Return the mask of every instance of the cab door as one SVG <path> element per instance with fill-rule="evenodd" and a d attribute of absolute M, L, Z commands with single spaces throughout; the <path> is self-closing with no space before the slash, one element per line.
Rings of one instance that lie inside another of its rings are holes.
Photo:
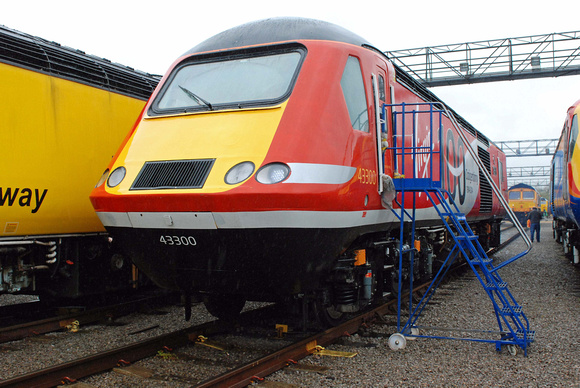
<path fill-rule="evenodd" d="M 392 130 L 390 116 L 391 109 L 387 107 L 383 110 L 384 104 L 391 104 L 394 96 L 394 87 L 389 80 L 395 76 L 389 77 L 390 72 L 394 71 L 393 66 L 385 62 L 379 60 L 372 75 L 375 114 L 376 142 L 378 182 L 378 191 L 380 195 L 383 191 L 383 183 L 380 177 L 384 174 L 388 175 L 392 177 L 393 171 L 392 159 L 393 160 L 392 150 L 385 149 L 391 146 L 390 141 Z"/>

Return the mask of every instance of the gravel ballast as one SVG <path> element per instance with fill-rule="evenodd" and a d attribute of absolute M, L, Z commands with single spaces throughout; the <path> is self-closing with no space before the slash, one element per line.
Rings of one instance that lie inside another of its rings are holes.
<path fill-rule="evenodd" d="M 281 387 L 457 387 L 461 386 L 502 387 L 580 387 L 580 270 L 572 265 L 552 236 L 550 220 L 542 223 L 542 243 L 536 243 L 529 254 L 502 269 L 500 274 L 528 317 L 531 329 L 536 331 L 536 341 L 528 347 L 527 358 L 521 350 L 514 357 L 504 348 L 498 353 L 493 343 L 422 338 L 407 341 L 405 349 L 394 351 L 387 345 L 388 337 L 396 331 L 396 317 L 386 316 L 387 323 L 371 327 L 367 332 L 347 337 L 327 349 L 358 353 L 353 358 L 343 358 L 314 355 L 300 361 L 303 365 L 316 367 L 307 369 L 290 367 L 269 376 L 267 381 Z M 121 344 L 200 323 L 210 318 L 202 304 L 194 307 L 192 321 L 184 322 L 182 307 L 169 308 L 166 315 L 151 315 L 135 314 L 119 320 L 127 325 L 120 327 L 98 325 L 85 327 L 78 333 L 61 332 L 1 345 L 0 380 L 101 350 L 109 349 Z M 422 315 L 419 325 L 467 329 L 498 330 L 491 303 L 481 285 L 471 272 L 440 287 L 433 301 Z M 189 346 L 179 352 L 183 354 L 192 353 L 190 358 L 155 357 L 135 364 L 153 370 L 154 378 L 143 378 L 110 372 L 81 380 L 95 387 L 187 387 L 200 378 L 195 370 L 210 370 L 229 356 L 215 349 L 197 346 Z M 520 239 L 495 255 L 495 263 L 508 259 L 524 249 L 524 242 Z M 246 338 L 251 354 L 263 347 L 265 351 L 272 350 L 271 343 L 255 338 Z M 160 327 L 134 335 L 126 334 L 155 325 Z M 200 362 L 199 352 L 203 352 L 206 362 Z M 0 296 L 0 304 L 6 298 Z"/>

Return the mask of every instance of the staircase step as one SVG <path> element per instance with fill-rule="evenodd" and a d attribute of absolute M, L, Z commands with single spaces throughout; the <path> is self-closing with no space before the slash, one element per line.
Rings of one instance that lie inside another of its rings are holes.
<path fill-rule="evenodd" d="M 517 305 L 515 306 L 511 306 L 511 310 L 509 306 L 501 308 L 500 310 L 502 314 L 511 314 L 512 309 L 513 311 L 516 315 L 520 315 L 522 312 L 522 306 Z"/>
<path fill-rule="evenodd" d="M 441 214 L 445 216 L 450 216 L 452 215 L 458 218 L 462 217 L 465 218 L 465 214 L 459 212 L 459 213 L 451 211 L 452 212 L 442 212 Z"/>
<path fill-rule="evenodd" d="M 491 263 L 492 261 L 492 259 L 486 258 L 475 258 L 471 260 L 472 264 L 477 265 L 487 265 Z"/>
<path fill-rule="evenodd" d="M 467 240 L 472 241 L 477 240 L 479 237 L 475 235 L 456 235 L 458 236 L 455 236 L 458 240 L 469 241 Z"/>
<path fill-rule="evenodd" d="M 466 219 L 466 218 L 465 214 L 461 213 L 456 213 L 442 212 L 441 215 L 445 217 L 449 217 L 457 219 L 459 221 L 465 221 Z"/>
<path fill-rule="evenodd" d="M 516 337 L 521 340 L 524 340 L 524 336 L 525 336 L 528 342 L 533 342 L 535 339 L 536 331 L 532 330 L 520 330 L 516 331 Z"/>
<path fill-rule="evenodd" d="M 486 288 L 491 289 L 507 289 L 508 285 L 506 282 L 497 282 L 497 288 L 493 282 L 490 282 L 486 284 Z"/>

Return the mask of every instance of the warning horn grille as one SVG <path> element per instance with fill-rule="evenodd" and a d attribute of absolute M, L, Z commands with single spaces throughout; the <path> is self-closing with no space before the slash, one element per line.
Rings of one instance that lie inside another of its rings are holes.
<path fill-rule="evenodd" d="M 158 189 L 189 189 L 202 188 L 216 159 L 204 159 L 202 160 L 187 160 L 146 162 L 132 185 L 131 190 Z"/>

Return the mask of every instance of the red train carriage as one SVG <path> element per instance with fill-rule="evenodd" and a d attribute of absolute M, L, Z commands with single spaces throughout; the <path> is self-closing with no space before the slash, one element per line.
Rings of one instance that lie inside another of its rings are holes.
<path fill-rule="evenodd" d="M 346 312 L 355 312 L 390 290 L 393 282 L 392 264 L 398 257 L 398 223 L 391 211 L 382 206 L 379 188 L 381 171 L 390 178 L 405 171 L 395 171 L 391 154 L 380 166 L 378 157 L 384 144 L 393 143 L 392 128 L 383 139 L 377 132 L 378 113 L 385 103 L 438 101 L 436 97 L 416 83 L 362 38 L 333 24 L 308 19 L 278 18 L 249 23 L 218 34 L 192 49 L 173 64 L 147 105 L 143 116 L 118 152 L 91 196 L 94 208 L 108 231 L 140 268 L 162 286 L 202 296 L 210 312 L 223 318 L 237 315 L 247 300 L 271 301 L 314 300 L 321 317 L 333 324 Z M 443 122 L 444 140 L 444 170 L 446 184 L 459 206 L 473 221 L 485 245 L 499 243 L 499 222 L 504 214 L 490 189 L 480 182 L 479 172 L 446 117 Z M 429 276 L 447 242 L 438 217 L 425 200 L 420 206 L 416 235 L 423 248 L 414 267 L 423 276 Z M 504 154 L 457 115 L 498 184 L 506 191 Z M 428 126 L 421 118 L 416 124 L 421 128 Z"/>

